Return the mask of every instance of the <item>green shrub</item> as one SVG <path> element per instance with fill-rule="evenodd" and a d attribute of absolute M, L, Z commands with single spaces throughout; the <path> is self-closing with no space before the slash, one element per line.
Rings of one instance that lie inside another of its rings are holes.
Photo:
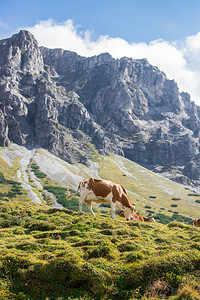
<path fill-rule="evenodd" d="M 9 215 L 5 214 L 4 213 L 3 217 L 0 217 L 0 228 L 7 228 L 20 225 L 22 224 L 22 221 L 20 217 L 18 216 L 12 216 L 8 214 Z"/>
<path fill-rule="evenodd" d="M 139 248 L 138 244 L 134 243 L 135 242 L 126 241 L 124 242 L 123 242 L 117 246 L 117 249 L 121 252 L 128 252 L 132 251 L 139 250 Z"/>
<path fill-rule="evenodd" d="M 56 226 L 54 224 L 46 222 L 47 221 L 36 220 L 38 221 L 27 221 L 25 225 L 25 228 L 28 228 L 29 231 L 47 231 L 56 229 Z"/>
<path fill-rule="evenodd" d="M 37 164 L 32 164 L 31 167 L 32 170 L 39 170 L 40 169 L 39 166 L 35 165 Z"/>
<path fill-rule="evenodd" d="M 5 183 L 6 181 L 5 177 L 4 177 L 3 173 L 0 172 L 0 183 Z"/>
<path fill-rule="evenodd" d="M 48 186 L 44 186 L 44 189 L 48 190 L 49 192 L 54 194 L 55 195 L 58 202 L 66 208 L 75 211 L 79 211 L 78 197 L 73 197 L 69 200 L 68 201 L 66 196 L 67 188 L 62 187 Z M 88 211 L 87 207 L 85 203 L 83 203 L 83 207 L 82 207 L 84 212 L 88 212 Z M 75 191 L 70 191 L 73 192 Z"/>
<path fill-rule="evenodd" d="M 145 204 L 144 208 L 151 209 L 153 207 L 146 205 Z"/>
<path fill-rule="evenodd" d="M 154 214 L 154 211 L 148 209 L 145 211 L 149 214 Z"/>
<path fill-rule="evenodd" d="M 28 251 L 32 251 L 39 250 L 41 247 L 41 245 L 37 243 L 28 241 L 23 241 L 15 245 L 16 249 L 18 249 Z"/>
<path fill-rule="evenodd" d="M 93 258 L 97 258 L 101 257 L 109 259 L 109 260 L 112 259 L 116 258 L 117 252 L 116 254 L 116 249 L 114 249 L 112 244 L 107 241 L 105 241 L 98 245 L 99 246 L 93 247 L 93 248 L 91 252 L 89 252 L 88 257 L 89 259 Z"/>
<path fill-rule="evenodd" d="M 173 218 L 169 216 L 165 215 L 161 213 L 158 213 L 154 215 L 154 218 L 159 220 L 161 223 L 166 224 L 174 220 L 173 219 Z"/>
<path fill-rule="evenodd" d="M 6 182 L 9 184 L 11 184 L 15 186 L 19 186 L 17 185 L 21 186 L 21 183 L 13 180 L 7 180 Z"/>
<path fill-rule="evenodd" d="M 187 225 L 178 221 L 173 221 L 168 224 L 167 225 L 169 228 L 176 227 L 188 229 L 190 229 L 189 225 Z"/>
<path fill-rule="evenodd" d="M 138 252 L 134 252 L 136 251 L 132 252 L 132 250 L 126 257 L 125 259 L 127 263 L 131 263 L 137 260 L 140 260 L 144 257 L 142 253 Z"/>
<path fill-rule="evenodd" d="M 186 223 L 191 225 L 193 222 L 193 220 L 191 218 L 183 216 L 178 214 L 174 214 L 173 217 L 173 219 L 177 221 Z"/>
<path fill-rule="evenodd" d="M 174 197 L 171 199 L 174 201 L 180 201 L 181 199 L 182 198 Z"/>
<path fill-rule="evenodd" d="M 198 200 L 195 200 L 195 202 L 200 203 L 200 202 L 199 198 Z"/>
<path fill-rule="evenodd" d="M 172 204 L 169 206 L 174 207 L 178 207 L 178 205 L 176 204 Z"/>
<path fill-rule="evenodd" d="M 36 171 L 34 172 L 37 177 L 41 179 L 42 178 L 44 178 L 48 176 L 44 173 L 40 171 Z"/>
<path fill-rule="evenodd" d="M 31 165 L 31 169 L 37 177 L 41 179 L 47 177 L 47 175 L 45 173 L 41 172 L 39 166 L 38 167 L 35 163 Z"/>
<path fill-rule="evenodd" d="M 99 205 L 101 206 L 99 207 L 105 207 L 110 208 L 111 207 L 109 203 L 103 203 Z"/>
<path fill-rule="evenodd" d="M 158 198 L 155 196 L 149 196 L 149 198 L 153 198 L 151 199 Z"/>

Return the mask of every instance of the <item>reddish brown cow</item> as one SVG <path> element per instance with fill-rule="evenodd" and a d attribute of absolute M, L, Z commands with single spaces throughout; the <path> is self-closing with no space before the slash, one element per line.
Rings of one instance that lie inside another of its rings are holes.
<path fill-rule="evenodd" d="M 138 221 L 149 222 L 155 222 L 155 219 L 153 218 L 151 219 L 147 217 L 144 217 L 140 215 L 132 213 L 131 217 L 130 219 Z M 124 211 L 122 208 L 119 212 L 119 216 L 121 217 L 125 217 Z"/>
<path fill-rule="evenodd" d="M 110 203 L 111 207 L 111 217 L 115 219 L 115 212 L 117 207 L 124 209 L 124 215 L 127 220 L 129 220 L 133 211 L 135 208 L 131 203 L 127 193 L 125 189 L 122 185 L 106 180 L 92 178 L 86 179 L 80 182 L 76 193 L 72 194 L 67 197 L 68 201 L 73 196 L 80 192 L 79 205 L 79 211 L 82 212 L 82 206 L 83 202 L 85 202 L 91 214 L 95 216 L 95 215 L 92 209 L 92 202 L 99 203 Z"/>
<path fill-rule="evenodd" d="M 193 226 L 198 227 L 200 227 L 200 218 L 198 218 L 193 221 Z"/>

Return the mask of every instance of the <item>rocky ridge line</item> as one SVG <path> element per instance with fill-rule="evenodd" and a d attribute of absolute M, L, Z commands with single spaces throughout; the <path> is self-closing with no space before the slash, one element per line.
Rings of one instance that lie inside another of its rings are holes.
<path fill-rule="evenodd" d="M 33 35 L 26 31 L 21 31 L 10 38 L 0 41 L 0 145 L 5 146 L 12 142 L 34 148 L 37 144 L 70 163 L 79 162 L 87 165 L 96 147 L 101 154 L 116 153 L 126 157 L 148 168 L 180 183 L 198 186 L 200 182 L 199 126 L 200 118 L 200 108 L 193 103 L 188 93 L 180 93 L 177 84 L 172 80 L 167 79 L 166 75 L 157 68 L 149 64 L 146 59 L 136 60 L 129 58 L 114 59 L 107 53 L 88 58 L 80 56 L 72 52 L 59 49 L 49 49 L 39 46 Z"/>

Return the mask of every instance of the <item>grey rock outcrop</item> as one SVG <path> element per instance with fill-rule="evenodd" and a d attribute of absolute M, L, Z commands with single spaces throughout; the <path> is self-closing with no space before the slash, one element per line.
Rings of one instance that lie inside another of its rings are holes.
<path fill-rule="evenodd" d="M 136 60 L 129 58 L 114 59 L 107 53 L 88 58 L 79 56 L 75 53 L 59 49 L 49 49 L 39 46 L 34 37 L 28 31 L 21 31 L 8 39 L 0 41 L 0 145 L 5 146 L 11 141 L 23 145 L 32 146 L 39 145 L 49 150 L 54 154 L 71 163 L 76 161 L 87 164 L 95 146 L 101 154 L 117 153 L 169 178 L 184 184 L 199 185 L 200 181 L 200 162 L 199 139 L 200 108 L 191 101 L 188 93 L 180 93 L 177 84 L 172 80 L 168 80 L 165 74 L 156 67 L 150 65 L 146 59 Z"/>

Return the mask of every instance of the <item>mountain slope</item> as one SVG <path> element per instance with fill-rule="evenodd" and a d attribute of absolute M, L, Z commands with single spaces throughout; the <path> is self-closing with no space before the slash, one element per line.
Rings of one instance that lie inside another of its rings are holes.
<path fill-rule="evenodd" d="M 105 157 L 96 153 L 89 165 L 70 164 L 53 155 L 46 150 L 40 148 L 32 150 L 28 150 L 22 146 L 12 144 L 8 147 L 0 148 L 0 234 L 1 238 L 0 251 L 0 298 L 5 300 L 16 299 L 80 299 L 163 299 L 199 299 L 199 272 L 200 250 L 199 245 L 200 233 L 199 229 L 185 223 L 191 223 L 191 218 L 198 216 L 200 203 L 195 201 L 200 195 L 188 196 L 189 191 L 186 187 L 155 174 L 121 156 L 115 155 Z M 95 219 L 87 210 L 81 215 L 78 211 L 77 198 L 63 202 L 63 194 L 70 192 L 71 187 L 75 188 L 81 178 L 95 175 L 112 179 L 122 183 L 127 188 L 131 201 L 135 203 L 137 210 L 147 216 L 151 209 L 157 221 L 151 223 L 132 221 L 127 221 L 117 215 L 115 221 L 110 217 L 109 208 L 105 207 L 95 207 L 96 213 Z M 170 213 L 167 208 L 176 209 L 179 213 Z M 177 208 L 171 207 L 171 203 L 178 203 Z M 70 209 L 64 208 L 56 201 L 60 202 Z"/>
<path fill-rule="evenodd" d="M 199 245 L 200 233 L 199 229 L 179 222 L 172 222 L 167 225 L 132 221 L 127 221 L 119 217 L 115 220 L 100 213 L 96 218 L 89 214 L 80 214 L 67 209 L 57 209 L 38 204 L 33 205 L 28 201 L 21 202 L 14 197 L 13 201 L 1 201 L 0 210 L 0 234 L 1 238 L 0 251 L 0 298 L 5 300 L 20 299 L 44 300 L 49 299 L 92 299 L 164 299 L 193 299 L 198 300 L 200 295 L 199 286 L 199 272 L 200 250 Z M 11 183 L 4 181 L 4 188 Z"/>
<path fill-rule="evenodd" d="M 169 180 L 148 170 L 133 162 L 121 156 L 114 154 L 110 156 L 103 156 L 97 153 L 95 155 L 88 166 L 81 164 L 70 164 L 53 155 L 46 150 L 40 148 L 32 150 L 28 150 L 24 147 L 12 144 L 8 147 L 0 148 L 0 157 L 1 161 L 0 170 L 6 178 L 19 181 L 28 194 L 28 198 L 35 202 L 42 204 L 50 205 L 58 208 L 64 206 L 68 208 L 78 210 L 78 197 L 74 202 L 66 201 L 65 191 L 61 202 L 57 203 L 57 195 L 52 187 L 61 187 L 76 190 L 80 180 L 91 177 L 107 179 L 121 183 L 127 190 L 131 201 L 136 207 L 136 211 L 144 215 L 154 217 L 158 222 L 167 223 L 173 220 L 179 220 L 191 224 L 193 219 L 199 217 L 200 203 L 200 195 L 191 190 L 187 187 Z M 107 214 L 111 214 L 109 208 L 105 207 L 95 207 L 99 211 L 103 211 Z"/>
<path fill-rule="evenodd" d="M 89 58 L 82 57 L 73 52 L 56 49 L 39 48 L 38 44 L 34 37 L 27 31 L 22 31 L 8 39 L 0 41 L 0 50 L 1 54 L 0 65 L 0 145 L 5 146 L 12 142 L 34 148 L 38 145 L 70 163 L 78 162 L 88 165 L 96 149 L 102 154 L 114 153 L 130 159 L 135 162 L 178 182 L 199 187 L 200 179 L 199 127 L 200 113 L 199 107 L 194 104 L 187 93 L 180 93 L 176 83 L 172 80 L 168 80 L 164 73 L 157 68 L 150 65 L 146 59 L 136 60 L 124 57 L 118 60 L 113 59 L 109 54 L 103 54 Z"/>

